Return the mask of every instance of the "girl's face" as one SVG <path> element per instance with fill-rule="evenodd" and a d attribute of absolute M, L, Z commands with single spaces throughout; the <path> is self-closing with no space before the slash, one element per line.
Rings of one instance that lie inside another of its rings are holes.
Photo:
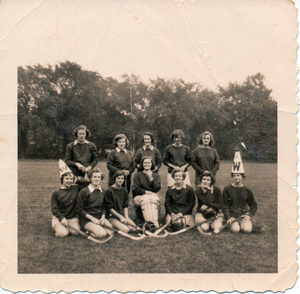
<path fill-rule="evenodd" d="M 183 182 L 183 173 L 181 172 L 177 172 L 176 174 L 175 172 L 174 179 L 175 183 L 180 184 L 184 183 Z"/>
<path fill-rule="evenodd" d="M 115 182 L 118 186 L 122 186 L 124 182 L 124 175 L 122 175 L 118 176 L 115 180 Z"/>
<path fill-rule="evenodd" d="M 143 162 L 143 166 L 144 170 L 149 171 L 151 168 L 152 164 L 151 159 L 145 159 Z"/>
<path fill-rule="evenodd" d="M 174 136 L 174 141 L 175 145 L 180 145 L 181 143 L 181 137 L 179 134 L 178 136 Z"/>
<path fill-rule="evenodd" d="M 202 136 L 202 141 L 204 146 L 209 146 L 210 140 L 210 136 L 209 135 L 206 135 Z"/>
<path fill-rule="evenodd" d="M 125 148 L 126 142 L 125 138 L 122 138 L 117 141 L 118 148 L 123 149 Z"/>
<path fill-rule="evenodd" d="M 69 173 L 68 175 L 64 176 L 63 180 L 63 184 L 66 188 L 70 188 L 70 187 L 73 183 L 74 182 L 74 178 L 73 174 Z"/>
<path fill-rule="evenodd" d="M 205 187 L 210 187 L 211 183 L 211 177 L 209 176 L 203 176 L 202 179 L 201 184 Z"/>
<path fill-rule="evenodd" d="M 236 183 L 240 183 L 241 182 L 243 178 L 241 174 L 237 173 L 234 173 L 232 176 L 234 182 Z"/>
<path fill-rule="evenodd" d="M 92 176 L 91 181 L 92 185 L 97 186 L 99 186 L 101 181 L 101 173 L 97 172 L 95 173 L 93 173 Z"/>
<path fill-rule="evenodd" d="M 151 144 L 151 137 L 147 135 L 144 135 L 144 136 L 143 140 L 145 145 L 148 146 L 152 145 Z"/>
<path fill-rule="evenodd" d="M 77 134 L 77 138 L 79 143 L 84 143 L 86 136 L 86 131 L 84 130 L 78 130 Z"/>

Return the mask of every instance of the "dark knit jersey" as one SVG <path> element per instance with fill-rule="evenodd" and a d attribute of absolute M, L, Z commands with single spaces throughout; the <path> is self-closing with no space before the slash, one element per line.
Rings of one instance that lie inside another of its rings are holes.
<path fill-rule="evenodd" d="M 109 154 L 107 158 L 107 167 L 109 171 L 109 181 L 108 185 L 110 186 L 115 183 L 112 177 L 113 173 L 119 170 L 128 170 L 131 174 L 135 169 L 135 167 L 132 154 L 131 152 L 127 150 L 127 152 L 122 151 L 118 152 L 115 148 Z"/>
<path fill-rule="evenodd" d="M 220 163 L 218 154 L 216 150 L 211 148 L 197 147 L 199 148 L 194 149 L 192 153 L 192 157 L 191 164 L 193 168 L 194 168 L 196 172 L 195 179 L 196 185 L 200 184 L 199 181 L 199 177 L 206 169 L 214 174 L 216 174 L 219 169 Z"/>
<path fill-rule="evenodd" d="M 127 190 L 123 187 L 120 188 L 122 189 L 118 189 L 113 187 L 110 187 L 106 190 L 105 195 L 105 204 L 107 211 L 108 215 L 110 210 L 110 209 L 114 209 L 118 214 L 124 215 L 124 208 L 128 208 L 129 198 L 129 196 Z M 119 219 L 118 218 L 112 215 L 107 216 Z"/>
<path fill-rule="evenodd" d="M 78 185 L 74 185 L 67 189 L 61 189 L 54 191 L 51 197 L 51 211 L 53 215 L 59 219 L 60 222 L 63 218 L 69 219 L 74 218 L 76 215 L 76 204 L 79 187 Z"/>
<path fill-rule="evenodd" d="M 181 212 L 184 215 L 191 214 L 193 209 L 195 205 L 195 198 L 194 191 L 192 187 L 186 184 L 186 188 L 183 188 L 179 190 L 173 189 L 170 186 L 168 189 L 165 196 L 165 204 L 166 212 L 169 214 L 174 213 L 176 214 Z"/>
<path fill-rule="evenodd" d="M 203 191 L 202 187 L 197 187 L 196 191 L 195 192 L 198 202 L 197 212 L 201 213 L 203 212 L 201 208 L 202 205 L 205 205 L 214 209 L 218 212 L 223 207 L 222 194 L 220 188 L 216 186 L 212 186 L 213 188 L 213 192 L 212 194 L 210 189 L 205 192 Z"/>
<path fill-rule="evenodd" d="M 191 163 L 191 151 L 189 147 L 185 145 L 181 145 L 180 147 L 177 147 L 173 145 L 168 145 L 165 150 L 163 160 L 163 162 L 167 167 L 169 163 L 170 164 L 180 167 Z M 168 173 L 172 173 L 173 168 L 169 167 L 168 168 Z M 184 170 L 187 171 L 187 168 Z"/>
<path fill-rule="evenodd" d="M 99 191 L 101 190 L 96 189 L 91 193 L 88 187 L 85 187 L 79 192 L 77 200 L 77 211 L 78 215 L 84 217 L 88 214 L 93 215 L 101 213 L 104 209 L 104 200 L 105 190 Z"/>
<path fill-rule="evenodd" d="M 144 156 L 150 156 L 158 169 L 161 167 L 162 163 L 162 158 L 161 154 L 157 148 L 153 147 L 153 150 L 149 149 L 151 148 L 145 148 L 147 149 L 142 148 L 138 149 L 138 150 L 135 155 L 135 163 L 136 167 L 141 164 L 141 161 Z M 141 170 L 142 166 L 138 169 Z"/>
<path fill-rule="evenodd" d="M 231 217 L 238 217 L 246 213 L 250 210 L 250 215 L 253 216 L 257 211 L 257 204 L 255 200 L 254 196 L 251 190 L 245 186 L 239 187 L 235 187 L 230 184 L 224 188 L 223 193 L 223 199 L 224 203 L 223 212 L 227 220 Z"/>
<path fill-rule="evenodd" d="M 140 195 L 144 195 L 146 191 L 150 191 L 154 193 L 157 193 L 161 188 L 161 184 L 160 177 L 157 173 L 153 173 L 152 176 L 153 176 L 153 180 L 151 182 L 149 178 L 144 172 L 140 171 L 135 174 L 134 178 L 133 193 L 133 197 Z"/>
<path fill-rule="evenodd" d="M 73 141 L 72 143 L 68 144 L 66 150 L 65 161 L 66 163 L 70 168 L 75 176 L 84 176 L 84 174 L 77 168 L 76 163 L 80 163 L 85 167 L 91 166 L 93 168 L 97 165 L 98 161 L 98 157 L 96 145 L 90 142 L 89 142 L 82 144 L 78 143 L 76 144 L 75 145 Z"/>

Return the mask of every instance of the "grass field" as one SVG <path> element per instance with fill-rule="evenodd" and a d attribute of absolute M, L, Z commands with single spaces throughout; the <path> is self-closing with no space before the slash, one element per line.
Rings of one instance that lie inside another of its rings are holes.
<path fill-rule="evenodd" d="M 254 231 L 251 235 L 239 234 L 233 234 L 224 230 L 220 235 L 206 236 L 200 234 L 194 229 L 182 234 L 159 239 L 146 238 L 140 241 L 134 241 L 116 234 L 109 242 L 101 245 L 93 243 L 80 236 L 63 238 L 55 238 L 51 228 L 51 222 L 50 199 L 52 192 L 60 186 L 58 166 L 57 161 L 20 161 L 18 169 L 18 273 L 25 273 L 273 273 L 277 272 L 277 173 L 277 164 L 244 163 L 247 177 L 244 184 L 253 190 L 258 206 L 258 212 L 254 220 Z M 231 182 L 230 174 L 231 162 L 222 162 L 217 177 L 217 185 L 222 189 Z M 167 169 L 162 166 L 160 173 L 162 180 L 162 189 L 159 193 L 161 198 L 160 218 L 163 219 L 165 212 L 163 204 L 166 187 L 166 179 Z M 108 173 L 105 162 L 101 162 L 97 165 L 106 175 L 102 187 L 107 188 Z M 130 217 L 135 218 L 132 200 L 129 207 Z M 194 170 L 190 168 L 191 180 L 194 184 Z"/>

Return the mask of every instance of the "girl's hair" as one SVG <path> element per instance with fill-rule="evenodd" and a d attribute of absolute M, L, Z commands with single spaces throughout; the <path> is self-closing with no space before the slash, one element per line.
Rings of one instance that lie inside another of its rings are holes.
<path fill-rule="evenodd" d="M 123 171 L 121 170 L 119 170 L 115 172 L 114 173 L 112 176 L 113 180 L 115 181 L 117 177 L 122 176 L 124 176 L 124 180 L 125 179 L 125 175 Z"/>
<path fill-rule="evenodd" d="M 123 134 L 120 134 L 116 135 L 113 141 L 113 145 L 116 147 L 118 147 L 117 142 L 121 139 L 125 138 L 125 148 L 129 145 L 129 141 L 127 137 L 125 137 L 127 136 Z"/>
<path fill-rule="evenodd" d="M 144 132 L 142 136 L 141 142 L 142 141 L 144 144 L 144 137 L 145 135 L 150 136 L 151 140 L 151 143 L 154 144 L 156 140 L 155 136 L 150 132 Z"/>
<path fill-rule="evenodd" d="M 100 169 L 96 168 L 93 169 L 88 172 L 88 178 L 91 179 L 94 173 L 100 173 L 101 175 L 101 181 L 103 180 L 105 176 L 101 171 Z"/>
<path fill-rule="evenodd" d="M 246 178 L 245 173 L 239 173 L 241 174 L 243 179 L 245 179 Z M 237 174 L 235 173 L 231 173 L 231 177 L 233 178 L 233 174 Z"/>
<path fill-rule="evenodd" d="M 199 177 L 200 183 L 202 182 L 202 178 L 205 176 L 209 176 L 211 179 L 211 186 L 215 183 L 215 179 L 214 175 L 210 172 L 206 172 L 202 173 Z"/>
<path fill-rule="evenodd" d="M 65 177 L 71 175 L 73 176 L 73 183 L 74 181 L 74 176 L 72 172 L 67 172 L 63 174 L 60 179 L 62 185 L 63 183 L 64 176 Z"/>
<path fill-rule="evenodd" d="M 210 132 L 206 131 L 202 133 L 201 133 L 198 138 L 198 141 L 199 145 L 203 145 L 203 142 L 202 137 L 208 135 L 210 136 L 210 139 L 209 146 L 214 146 L 215 142 L 215 141 L 212 134 Z"/>
<path fill-rule="evenodd" d="M 186 177 L 186 173 L 185 172 L 177 171 L 173 170 L 171 173 L 172 178 L 174 179 L 175 178 L 175 174 L 179 172 L 183 173 L 182 174 L 182 175 L 184 181 Z"/>
<path fill-rule="evenodd" d="M 155 164 L 151 156 L 146 156 L 142 157 L 139 170 L 142 171 L 144 170 L 143 164 L 146 159 L 150 159 L 151 161 L 151 170 L 154 170 L 155 168 Z"/>
<path fill-rule="evenodd" d="M 178 130 L 174 130 L 171 135 L 171 139 L 173 140 L 175 136 L 180 136 L 181 138 L 185 138 L 185 135 L 183 131 L 179 129 Z"/>
<path fill-rule="evenodd" d="M 90 137 L 91 136 L 91 132 L 89 131 L 85 125 L 81 125 L 77 127 L 76 127 L 74 131 L 73 130 L 73 134 L 77 139 L 78 131 L 80 130 L 84 130 L 86 133 L 86 138 Z"/>

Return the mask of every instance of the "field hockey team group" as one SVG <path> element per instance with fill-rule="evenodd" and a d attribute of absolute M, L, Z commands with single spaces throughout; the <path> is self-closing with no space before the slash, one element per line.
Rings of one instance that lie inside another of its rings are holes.
<path fill-rule="evenodd" d="M 155 136 L 150 132 L 145 132 L 142 137 L 143 146 L 134 155 L 126 148 L 129 144 L 127 137 L 123 134 L 116 135 L 113 141 L 115 148 L 109 152 L 107 160 L 107 168 L 109 172 L 108 187 L 105 191 L 101 185 L 104 176 L 103 172 L 96 167 L 98 160 L 97 147 L 86 139 L 91 135 L 86 126 L 78 126 L 74 132 L 76 139 L 67 146 L 65 161 L 59 160 L 61 187 L 53 193 L 51 198 L 52 226 L 56 237 L 65 237 L 70 234 L 76 235 L 81 231 L 85 232 L 94 238 L 101 238 L 112 235 L 114 231 L 129 233 L 145 227 L 153 233 L 160 231 L 159 214 L 160 198 L 157 193 L 161 190 L 161 178 L 158 171 L 163 163 L 168 167 L 167 182 L 168 187 L 165 196 L 165 208 L 166 212 L 164 228 L 172 232 L 196 226 L 201 234 L 218 231 L 226 225 L 231 232 L 239 232 L 252 233 L 252 223 L 251 219 L 257 211 L 257 204 L 251 190 L 242 184 L 245 175 L 240 153 L 236 152 L 231 173 L 233 182 L 225 187 L 223 192 L 215 185 L 216 175 L 220 165 L 219 157 L 215 149 L 211 148 L 214 143 L 214 139 L 211 133 L 205 132 L 199 136 L 199 146 L 192 152 L 188 146 L 181 143 L 185 136 L 183 130 L 175 130 L 171 135 L 173 144 L 167 146 L 162 157 L 155 145 Z M 131 187 L 136 216 L 135 222 L 130 218 L 128 213 L 129 195 Z M 188 169 L 190 165 L 195 169 L 195 191 L 191 184 Z M 131 175 L 137 168 L 132 185 Z M 197 199 L 196 214 L 192 215 Z"/>

